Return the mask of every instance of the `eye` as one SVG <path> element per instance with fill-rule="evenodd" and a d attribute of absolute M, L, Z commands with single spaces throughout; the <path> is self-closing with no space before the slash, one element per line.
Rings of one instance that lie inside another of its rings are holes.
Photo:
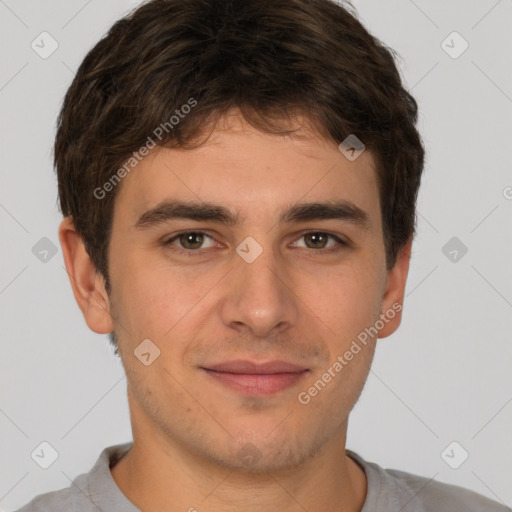
<path fill-rule="evenodd" d="M 343 240 L 334 234 L 318 231 L 311 231 L 301 235 L 299 239 L 304 239 L 306 245 L 298 246 L 316 250 L 320 252 L 331 252 L 337 250 L 341 246 L 347 246 L 348 244 Z M 297 242 L 295 242 L 293 246 L 297 247 Z"/>
<path fill-rule="evenodd" d="M 194 253 L 201 254 L 200 249 L 207 249 L 215 246 L 216 242 L 211 236 L 201 231 L 185 231 L 177 234 L 167 240 L 161 243 L 165 246 L 172 246 L 172 250 L 184 254 L 191 255 Z M 301 248 L 312 249 L 316 252 L 325 253 L 335 252 L 343 246 L 348 246 L 349 244 L 336 235 L 330 233 L 319 231 L 311 231 L 302 234 L 298 240 L 304 239 L 306 245 L 298 245 L 298 241 L 294 242 L 292 246 Z M 208 245 L 204 245 L 206 240 L 210 241 Z"/>
<path fill-rule="evenodd" d="M 176 235 L 164 242 L 164 245 L 175 245 L 176 241 L 179 245 L 178 246 L 178 252 L 181 248 L 184 252 L 189 251 L 196 251 L 199 249 L 204 248 L 213 247 L 215 243 L 212 237 L 203 232 L 197 231 L 186 231 L 188 232 L 183 232 Z M 211 240 L 211 244 L 206 247 L 203 246 L 205 239 Z"/>

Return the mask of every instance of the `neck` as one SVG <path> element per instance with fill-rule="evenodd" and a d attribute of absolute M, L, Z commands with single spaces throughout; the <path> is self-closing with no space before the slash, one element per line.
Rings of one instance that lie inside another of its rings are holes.
<path fill-rule="evenodd" d="M 186 450 L 163 433 L 147 432 L 134 426 L 133 447 L 111 470 L 115 482 L 128 499 L 141 510 L 152 512 L 164 510 L 171 512 L 211 510 L 226 512 L 243 510 L 249 512 L 265 510 L 269 512 L 315 511 L 360 512 L 366 496 L 366 479 L 363 470 L 345 454 L 346 424 L 324 444 L 320 451 L 301 465 L 282 471 L 262 473 L 243 472 L 218 465 Z"/>

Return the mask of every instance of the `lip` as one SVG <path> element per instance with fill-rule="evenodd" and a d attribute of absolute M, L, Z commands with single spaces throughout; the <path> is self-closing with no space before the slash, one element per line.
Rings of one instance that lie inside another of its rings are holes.
<path fill-rule="evenodd" d="M 217 364 L 202 368 L 207 374 L 221 384 L 239 393 L 249 396 L 266 396 L 278 393 L 298 383 L 309 371 L 306 367 L 283 361 L 271 361 L 262 363 L 246 360 L 235 360 Z"/>
<path fill-rule="evenodd" d="M 238 374 L 245 374 L 266 375 L 284 373 L 298 373 L 308 369 L 306 367 L 283 361 L 277 360 L 260 363 L 248 360 L 234 360 L 232 361 L 224 362 L 213 365 L 209 365 L 204 369 L 220 372 L 224 372 Z"/>

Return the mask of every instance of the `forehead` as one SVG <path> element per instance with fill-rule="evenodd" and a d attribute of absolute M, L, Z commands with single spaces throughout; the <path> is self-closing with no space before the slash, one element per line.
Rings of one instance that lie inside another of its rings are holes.
<path fill-rule="evenodd" d="M 374 159 L 369 151 L 365 151 L 354 161 L 348 160 L 339 150 L 337 145 L 309 130 L 301 130 L 286 136 L 261 132 L 238 118 L 225 118 L 212 132 L 207 141 L 193 149 L 172 149 L 158 147 L 140 161 L 124 180 L 117 196 L 115 209 L 133 219 L 138 218 L 144 211 L 170 199 L 184 201 L 205 202 L 227 206 L 242 221 L 248 220 L 248 216 L 262 216 L 269 212 L 282 212 L 285 206 L 302 202 L 318 202 L 348 200 L 369 213 L 376 222 L 380 220 L 379 209 L 379 194 Z"/>

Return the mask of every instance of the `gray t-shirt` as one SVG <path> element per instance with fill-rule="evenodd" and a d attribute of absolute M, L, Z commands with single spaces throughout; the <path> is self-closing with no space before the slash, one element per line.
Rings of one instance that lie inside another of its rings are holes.
<path fill-rule="evenodd" d="M 347 454 L 361 466 L 367 476 L 367 495 L 361 512 L 504 512 L 512 510 L 505 506 L 464 488 L 435 481 L 427 478 L 396 470 L 382 468 L 375 463 L 367 462 L 354 452 L 346 450 Z M 110 470 L 131 447 L 132 442 L 105 448 L 93 468 L 87 473 L 78 476 L 68 488 L 39 495 L 16 512 L 140 512 L 119 489 L 112 477 Z"/>

